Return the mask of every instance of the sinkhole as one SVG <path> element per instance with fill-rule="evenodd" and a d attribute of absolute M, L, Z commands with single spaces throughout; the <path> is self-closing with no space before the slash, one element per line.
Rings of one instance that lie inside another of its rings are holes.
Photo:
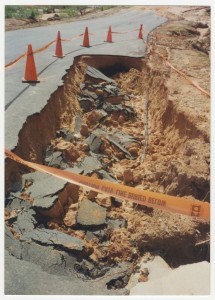
<path fill-rule="evenodd" d="M 177 110 L 177 106 L 169 100 L 165 77 L 160 73 L 151 69 L 145 58 L 136 58 L 120 56 L 80 56 L 75 58 L 74 63 L 63 78 L 64 85 L 53 92 L 47 104 L 38 115 L 29 116 L 19 134 L 19 143 L 14 151 L 24 159 L 84 175 L 115 182 L 142 189 L 184 197 L 191 197 L 204 201 L 209 201 L 209 170 L 199 145 L 207 144 L 207 139 L 183 113 Z M 71 255 L 77 258 L 76 271 L 88 278 L 94 279 L 105 275 L 108 266 L 116 266 L 123 263 L 135 266 L 145 253 L 160 254 L 173 268 L 183 264 L 205 260 L 209 260 L 209 244 L 201 241 L 208 240 L 209 224 L 188 217 L 125 202 L 107 195 L 88 190 L 32 170 L 6 159 L 5 172 L 6 193 L 5 210 L 5 225 L 16 239 L 27 245 L 30 239 L 34 245 L 51 246 L 65 254 L 65 260 Z M 121 274 L 117 288 L 125 287 L 132 270 L 127 277 Z M 204 167 L 203 171 L 196 172 L 194 167 L 198 160 Z M 115 284 L 116 280 L 111 280 L 107 285 L 109 290 Z M 26 252 L 21 255 L 26 260 L 32 260 Z M 57 241 L 53 237 L 53 232 L 58 236 Z"/>

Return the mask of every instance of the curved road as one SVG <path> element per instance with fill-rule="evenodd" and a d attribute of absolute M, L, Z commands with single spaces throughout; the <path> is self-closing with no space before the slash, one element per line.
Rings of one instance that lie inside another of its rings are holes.
<path fill-rule="evenodd" d="M 113 34 L 113 43 L 105 43 L 108 27 L 112 25 L 112 31 L 117 31 L 122 32 L 137 29 L 143 24 L 144 32 L 144 40 L 146 40 L 149 32 L 167 20 L 157 15 L 150 11 L 144 11 L 133 9 L 125 9 L 118 13 L 104 17 L 100 17 L 95 19 L 85 20 L 30 29 L 19 30 L 6 32 L 5 37 L 5 60 L 6 64 L 15 59 L 27 51 L 27 45 L 32 43 L 33 51 L 41 47 L 56 39 L 58 30 L 60 31 L 62 39 L 69 39 L 84 32 L 86 25 L 92 35 L 90 35 L 90 48 L 82 47 L 83 37 L 67 42 L 62 42 L 63 51 L 65 56 L 62 60 L 53 56 L 55 49 L 55 44 L 46 50 L 34 56 L 37 72 L 41 82 L 36 84 L 21 83 L 25 70 L 26 59 L 23 59 L 13 66 L 5 71 L 5 147 L 12 150 L 16 147 L 18 140 L 18 134 L 26 120 L 28 116 L 40 112 L 45 105 L 53 92 L 62 84 L 61 80 L 66 71 L 72 64 L 75 56 L 91 54 L 118 55 L 137 57 L 144 57 L 145 48 L 145 44 L 142 40 L 138 39 L 138 30 L 124 34 Z"/>

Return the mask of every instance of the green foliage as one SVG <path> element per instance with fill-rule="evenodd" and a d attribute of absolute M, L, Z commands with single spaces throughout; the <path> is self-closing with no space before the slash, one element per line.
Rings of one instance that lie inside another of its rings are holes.
<path fill-rule="evenodd" d="M 25 6 L 19 5 L 21 6 L 6 5 L 5 8 L 5 18 L 14 18 L 19 19 L 31 17 L 35 18 L 38 14 L 37 9 L 35 8 L 26 8 Z"/>
<path fill-rule="evenodd" d="M 70 17 L 73 17 L 77 15 L 78 14 L 78 10 L 73 6 L 67 6 L 69 7 L 65 7 L 64 10 L 63 8 L 61 12 L 66 14 Z"/>
<path fill-rule="evenodd" d="M 80 15 L 85 14 L 85 10 L 91 6 L 83 5 L 47 5 L 35 6 L 15 5 L 5 5 L 5 18 L 14 18 L 19 19 L 32 17 L 33 18 L 37 17 L 39 14 L 37 8 L 39 8 L 45 10 L 49 8 L 54 9 L 59 9 L 60 11 L 60 16 L 62 12 L 62 17 L 66 17 L 66 16 L 70 17 L 74 17 Z M 96 8 L 94 9 L 103 11 L 111 8 L 115 6 L 111 5 L 107 5 L 101 6 L 103 5 L 99 5 L 94 7 Z"/>
<path fill-rule="evenodd" d="M 6 5 L 5 8 L 5 18 L 12 18 L 13 16 L 16 12 L 16 6 Z"/>
<path fill-rule="evenodd" d="M 113 5 L 103 5 L 105 6 L 100 6 L 100 10 L 102 11 L 107 10 L 114 7 Z"/>

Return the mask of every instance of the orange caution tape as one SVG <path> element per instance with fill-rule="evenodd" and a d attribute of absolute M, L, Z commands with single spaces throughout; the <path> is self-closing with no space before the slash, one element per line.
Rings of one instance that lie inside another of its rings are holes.
<path fill-rule="evenodd" d="M 27 53 L 26 53 L 22 55 L 18 57 L 18 58 L 11 62 L 5 65 L 5 67 L 6 69 L 12 66 L 13 65 L 14 65 L 19 61 L 26 56 Z"/>
<path fill-rule="evenodd" d="M 9 150 L 5 149 L 6 156 L 15 161 L 36 170 L 52 175 L 61 179 L 80 186 L 87 187 L 92 190 L 102 193 L 124 200 L 133 202 L 138 204 L 160 209 L 172 212 L 200 218 L 209 221 L 210 219 L 210 205 L 209 203 L 196 200 L 177 197 L 153 192 L 146 190 L 141 190 L 131 187 L 86 176 L 72 173 L 67 171 L 54 168 L 23 160 L 18 156 L 13 153 Z"/>
<path fill-rule="evenodd" d="M 117 31 L 112 31 L 113 34 L 124 34 L 137 31 L 140 29 L 132 29 L 134 30 L 126 31 L 119 32 Z"/>
<path fill-rule="evenodd" d="M 188 77 L 186 74 L 176 68 L 161 54 L 154 50 L 150 51 L 155 53 L 161 58 L 165 61 L 166 65 L 173 69 L 175 71 L 180 75 L 186 79 L 188 81 L 195 87 L 200 91 L 206 95 L 210 98 L 210 93 L 205 90 L 202 88 Z"/>
<path fill-rule="evenodd" d="M 56 40 L 54 40 L 52 41 L 46 45 L 32 52 L 35 53 L 33 54 L 39 53 L 47 49 L 52 45 L 54 44 Z"/>
<path fill-rule="evenodd" d="M 32 52 L 34 53 L 32 54 L 36 54 L 46 50 L 47 49 L 57 41 L 55 40 L 52 41 L 46 45 Z M 13 61 L 5 65 L 5 69 L 6 69 L 16 64 L 17 63 L 27 55 L 27 53 L 24 54 L 20 56 L 16 59 Z M 80 37 L 84 35 L 85 34 L 79 34 L 79 35 L 72 37 L 74 38 L 68 39 L 62 39 L 60 40 L 66 42 L 71 41 Z M 93 35 L 93 33 L 90 33 L 88 34 Z"/>
<path fill-rule="evenodd" d="M 83 36 L 85 34 L 83 33 L 81 34 L 80 34 L 71 38 L 72 39 L 62 39 L 60 40 L 66 42 L 71 41 Z"/>
<path fill-rule="evenodd" d="M 47 49 L 53 44 L 55 43 L 55 39 L 54 41 L 52 41 L 46 45 L 33 51 L 33 54 L 39 53 Z M 18 58 L 11 62 L 6 65 L 5 66 L 6 69 L 14 65 L 19 61 L 24 58 L 27 54 L 28 53 L 26 53 L 22 55 L 18 57 Z"/>

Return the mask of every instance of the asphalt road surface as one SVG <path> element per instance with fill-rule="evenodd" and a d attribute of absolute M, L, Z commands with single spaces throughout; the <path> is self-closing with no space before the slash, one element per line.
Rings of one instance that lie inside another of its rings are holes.
<path fill-rule="evenodd" d="M 60 31 L 62 39 L 70 39 L 84 32 L 86 26 L 88 26 L 89 32 L 94 34 L 89 36 L 90 40 L 90 48 L 82 47 L 83 37 L 78 38 L 68 42 L 62 42 L 63 51 L 65 56 L 63 59 L 53 57 L 55 50 L 55 44 L 43 52 L 34 55 L 35 62 L 38 76 L 41 81 L 36 84 L 23 83 L 22 79 L 24 76 L 26 60 L 25 58 L 5 71 L 5 147 L 11 150 L 15 148 L 18 142 L 18 135 L 24 124 L 28 116 L 40 112 L 47 103 L 51 95 L 62 83 L 62 78 L 66 71 L 72 64 L 75 56 L 92 54 L 105 55 L 118 55 L 136 57 L 140 57 L 144 56 L 145 48 L 145 44 L 143 40 L 138 39 L 138 31 L 131 30 L 138 29 L 143 23 L 144 33 L 144 39 L 146 42 L 148 33 L 167 20 L 163 17 L 157 16 L 154 12 L 128 9 L 109 16 L 97 18 L 89 20 L 84 20 L 63 24 L 59 24 L 29 29 L 10 31 L 5 33 L 5 60 L 6 64 L 12 61 L 27 51 L 27 45 L 32 43 L 33 51 L 56 39 L 58 30 Z M 125 34 L 113 34 L 113 43 L 105 43 L 108 28 L 111 24 L 113 31 L 123 32 L 126 31 L 132 31 Z"/>

